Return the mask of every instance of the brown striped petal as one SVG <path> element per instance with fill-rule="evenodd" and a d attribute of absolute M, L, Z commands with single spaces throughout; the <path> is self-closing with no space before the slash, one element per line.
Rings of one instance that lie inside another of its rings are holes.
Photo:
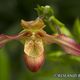
<path fill-rule="evenodd" d="M 5 44 L 6 43 L 11 40 L 18 40 L 28 32 L 23 31 L 23 32 L 16 35 L 9 35 L 1 34 L 0 37 L 0 47 L 4 46 Z"/>
<path fill-rule="evenodd" d="M 12 36 L 1 34 L 0 37 L 0 47 L 4 46 L 5 43 L 11 40 L 19 38 L 18 37 L 18 35 L 10 35 Z"/>

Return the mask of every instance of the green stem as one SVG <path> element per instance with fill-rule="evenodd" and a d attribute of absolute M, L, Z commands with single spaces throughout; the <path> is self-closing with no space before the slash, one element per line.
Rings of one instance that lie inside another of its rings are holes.
<path fill-rule="evenodd" d="M 56 20 L 55 16 L 52 16 L 48 19 L 50 28 L 56 33 L 56 32 L 60 34 L 61 33 L 69 36 L 72 37 L 72 36 L 71 32 L 66 28 L 68 27 L 65 27 L 65 25 L 57 19 Z"/>
<path fill-rule="evenodd" d="M 50 21 L 59 26 L 60 27 L 64 26 L 65 25 L 53 16 L 52 15 L 49 19 L 49 21 Z"/>

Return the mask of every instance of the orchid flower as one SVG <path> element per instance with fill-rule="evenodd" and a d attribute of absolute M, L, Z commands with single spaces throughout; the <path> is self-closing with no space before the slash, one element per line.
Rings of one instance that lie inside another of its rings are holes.
<path fill-rule="evenodd" d="M 23 28 L 23 29 L 19 34 L 15 35 L 7 35 L 1 34 L 0 37 L 0 47 L 1 47 L 7 42 L 11 40 L 16 40 L 14 39 L 19 40 L 24 44 L 24 54 L 23 58 L 24 56 L 24 61 L 26 65 L 29 69 L 30 70 L 33 72 L 35 72 L 39 70 L 43 64 L 44 62 L 45 57 L 44 50 L 44 44 L 53 44 L 55 43 L 59 45 L 68 53 L 72 55 L 74 55 L 79 56 L 80 54 L 80 46 L 79 44 L 75 42 L 76 41 L 70 38 L 64 34 L 58 33 L 50 35 L 51 34 L 48 34 L 45 30 L 44 32 L 44 28 L 46 25 L 43 19 L 44 18 L 39 17 L 38 18 L 32 21 L 29 21 L 21 20 L 21 25 Z"/>

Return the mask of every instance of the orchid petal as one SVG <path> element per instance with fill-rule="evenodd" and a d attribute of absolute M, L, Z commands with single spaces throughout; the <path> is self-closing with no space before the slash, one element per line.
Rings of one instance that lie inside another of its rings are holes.
<path fill-rule="evenodd" d="M 32 40 L 26 41 L 24 49 L 25 54 L 24 55 L 24 60 L 27 67 L 33 72 L 34 72 L 38 71 L 44 62 L 44 50 L 42 40 L 38 39 L 34 41 L 35 40 Z"/>
<path fill-rule="evenodd" d="M 76 44 L 76 41 L 63 34 L 56 34 L 52 35 L 44 34 L 45 35 L 44 39 L 48 42 L 47 43 L 51 42 L 49 43 L 55 43 L 61 46 L 65 51 L 66 52 L 73 55 L 79 56 L 80 54 L 80 46 L 77 42 Z"/>
<path fill-rule="evenodd" d="M 80 56 L 80 45 L 74 41 L 74 40 L 65 35 L 61 34 L 59 35 L 54 35 L 54 41 L 58 44 L 68 53 L 74 55 Z"/>
<path fill-rule="evenodd" d="M 0 47 L 4 46 L 5 43 L 9 41 L 17 38 L 17 35 L 12 35 L 12 36 L 1 34 L 0 37 Z"/>
<path fill-rule="evenodd" d="M 29 21 L 21 20 L 21 27 L 22 25 L 23 29 L 28 29 L 26 30 L 32 31 L 39 30 L 45 27 L 45 25 L 42 19 L 38 18 L 37 19 L 33 21 Z"/>
<path fill-rule="evenodd" d="M 43 64 L 44 62 L 44 54 L 41 55 L 37 57 L 27 56 L 29 55 L 24 54 L 23 58 L 24 56 L 24 61 L 26 65 L 29 69 L 30 70 L 33 72 L 35 72 L 39 70 Z"/>
<path fill-rule="evenodd" d="M 11 40 L 18 40 L 19 39 L 26 34 L 26 32 L 22 32 L 22 33 L 15 35 L 9 35 L 1 34 L 0 37 L 0 47 L 3 47 L 5 44 L 6 43 Z"/>
<path fill-rule="evenodd" d="M 36 34 L 36 36 L 42 39 L 45 44 L 50 44 L 54 43 L 53 38 L 53 37 L 49 35 L 44 31 L 42 30 Z"/>
<path fill-rule="evenodd" d="M 24 50 L 25 54 L 29 56 L 36 57 L 42 55 L 42 54 L 44 51 L 44 49 L 43 44 L 41 39 L 36 39 L 35 41 L 31 40 L 27 40 L 25 43 Z"/>

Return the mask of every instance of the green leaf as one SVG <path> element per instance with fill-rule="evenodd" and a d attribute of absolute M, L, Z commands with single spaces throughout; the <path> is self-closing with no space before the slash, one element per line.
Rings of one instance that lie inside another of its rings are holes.
<path fill-rule="evenodd" d="M 73 28 L 73 33 L 75 37 L 75 38 L 79 43 L 80 41 L 80 19 L 78 18 L 77 18 L 74 23 Z"/>
<path fill-rule="evenodd" d="M 10 78 L 10 71 L 9 58 L 5 50 L 3 49 L 5 48 L 1 48 L 0 51 L 0 80 L 9 80 Z"/>

